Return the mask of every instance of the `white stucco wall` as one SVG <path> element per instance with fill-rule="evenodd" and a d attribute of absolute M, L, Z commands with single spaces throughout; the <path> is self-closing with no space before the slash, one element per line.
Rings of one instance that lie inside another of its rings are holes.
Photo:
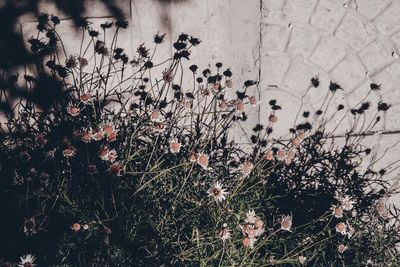
<path fill-rule="evenodd" d="M 120 45 L 133 54 L 140 43 L 151 45 L 155 32 L 167 33 L 166 43 L 159 52 L 160 57 L 165 58 L 173 54 L 172 43 L 182 31 L 202 39 L 202 44 L 192 50 L 191 64 L 197 64 L 202 69 L 219 62 L 232 69 L 235 86 L 242 85 L 245 80 L 254 80 L 259 82 L 257 86 L 252 87 L 250 92 L 261 99 L 260 106 L 248 111 L 249 119 L 235 129 L 237 141 L 245 143 L 249 142 L 248 137 L 241 132 L 248 132 L 257 123 L 265 124 L 271 111 L 267 101 L 275 98 L 283 108 L 277 112 L 278 120 L 274 127 L 274 138 L 287 138 L 289 133 L 288 129 L 294 126 L 296 117 L 299 112 L 297 122 L 302 121 L 302 111 L 311 111 L 311 118 L 316 110 L 320 109 L 328 90 L 329 81 L 334 81 L 340 84 L 344 90 L 338 90 L 331 102 L 331 109 L 327 110 L 327 129 L 332 130 L 340 123 L 334 134 L 340 136 L 350 129 L 353 117 L 347 110 L 357 106 L 364 101 L 370 101 L 371 105 L 365 116 L 368 122 L 375 114 L 378 101 L 383 101 L 392 105 L 376 126 L 372 135 L 365 140 L 365 145 L 373 148 L 376 154 L 372 153 L 369 158 L 383 158 L 375 166 L 375 170 L 393 163 L 389 175 L 394 182 L 399 173 L 398 161 L 400 154 L 399 136 L 400 126 L 399 120 L 400 110 L 400 64 L 399 59 L 400 37 L 400 0 L 174 0 L 118 0 L 118 4 L 124 11 L 130 22 L 130 27 L 120 35 Z M 89 0 L 87 15 L 95 25 L 105 21 L 110 15 L 102 5 Z M 72 52 L 79 40 L 68 22 L 62 22 L 64 36 L 71 36 L 66 42 L 68 51 Z M 35 26 L 30 15 L 21 18 L 23 38 L 28 38 Z M 44 1 L 41 7 L 42 11 L 63 16 L 55 7 Z M 319 76 L 321 85 L 317 88 L 311 88 L 310 78 L 314 76 Z M 381 85 L 381 91 L 369 93 L 371 82 Z M 343 103 L 344 110 L 337 112 L 336 106 Z"/>

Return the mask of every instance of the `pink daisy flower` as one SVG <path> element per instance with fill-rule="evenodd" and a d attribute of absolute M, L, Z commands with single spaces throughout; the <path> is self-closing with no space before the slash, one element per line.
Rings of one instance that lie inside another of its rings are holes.
<path fill-rule="evenodd" d="M 118 156 L 116 151 L 114 150 L 116 149 L 111 149 L 113 150 L 109 150 L 108 153 L 108 159 L 110 162 L 114 162 L 115 160 Z"/>
<path fill-rule="evenodd" d="M 343 211 L 341 206 L 332 206 L 331 209 L 333 211 L 332 214 L 337 218 L 342 218 L 343 216 Z"/>
<path fill-rule="evenodd" d="M 80 230 L 81 228 L 80 224 L 78 223 L 74 223 L 72 227 L 70 228 L 76 232 Z"/>
<path fill-rule="evenodd" d="M 338 247 L 338 252 L 340 253 L 344 253 L 346 251 L 348 247 L 342 244 L 341 243 Z"/>
<path fill-rule="evenodd" d="M 277 157 L 279 160 L 285 160 L 286 156 L 286 152 L 284 150 L 280 150 L 279 152 L 278 150 Z"/>
<path fill-rule="evenodd" d="M 161 122 L 162 120 L 162 116 L 160 112 L 161 111 L 155 110 L 154 110 L 150 113 L 150 117 L 153 122 Z"/>
<path fill-rule="evenodd" d="M 169 146 L 171 154 L 172 153 L 179 153 L 179 152 L 181 148 L 181 144 L 176 140 L 178 139 L 173 139 L 169 141 Z"/>
<path fill-rule="evenodd" d="M 112 142 L 116 140 L 117 136 L 115 132 L 113 132 L 107 135 L 107 140 L 108 142 Z"/>
<path fill-rule="evenodd" d="M 74 105 L 71 103 L 70 103 L 67 108 L 67 111 L 70 115 L 74 117 L 79 115 L 81 110 L 80 109 L 79 107 Z"/>
<path fill-rule="evenodd" d="M 226 80 L 225 84 L 227 88 L 232 88 L 233 87 L 233 83 L 232 80 Z"/>
<path fill-rule="evenodd" d="M 283 215 L 281 219 L 281 229 L 284 230 L 291 232 L 289 231 L 291 231 L 292 221 L 292 217 L 289 215 Z"/>
<path fill-rule="evenodd" d="M 240 101 L 238 100 L 236 103 L 236 108 L 235 112 L 236 116 L 241 116 L 244 110 L 244 104 Z"/>
<path fill-rule="evenodd" d="M 298 259 L 299 263 L 303 265 L 304 263 L 305 265 L 306 261 L 307 258 L 303 256 L 299 256 Z"/>
<path fill-rule="evenodd" d="M 265 157 L 266 157 L 267 160 L 271 160 L 275 157 L 274 156 L 272 152 L 268 152 Z"/>
<path fill-rule="evenodd" d="M 264 223 L 261 219 L 257 219 L 255 222 L 255 227 L 260 228 L 262 228 Z"/>
<path fill-rule="evenodd" d="M 207 169 L 209 163 L 209 159 L 208 155 L 204 154 L 199 154 L 197 159 L 197 163 L 204 169 Z"/>
<path fill-rule="evenodd" d="M 342 234 L 342 235 L 346 235 L 347 233 L 346 228 L 346 224 L 341 222 L 340 222 L 335 226 L 336 232 L 338 232 Z"/>
<path fill-rule="evenodd" d="M 249 102 L 252 107 L 256 107 L 260 102 L 260 100 L 259 102 L 255 96 L 250 96 L 249 98 Z"/>
<path fill-rule="evenodd" d="M 277 122 L 277 116 L 276 116 L 273 114 L 272 113 L 269 117 L 269 121 L 273 123 Z"/>
<path fill-rule="evenodd" d="M 63 156 L 67 158 L 69 158 L 75 156 L 76 152 L 76 149 L 74 147 L 70 147 L 65 149 L 62 151 Z"/>
<path fill-rule="evenodd" d="M 297 134 L 298 138 L 300 139 L 304 139 L 306 136 L 304 132 L 303 131 L 299 131 Z"/>
<path fill-rule="evenodd" d="M 191 152 L 189 156 L 190 163 L 191 162 L 196 162 L 198 157 L 197 153 Z"/>
<path fill-rule="evenodd" d="M 99 129 L 95 130 L 92 130 L 91 133 L 91 138 L 96 141 L 99 141 L 103 139 L 104 135 L 104 134 L 103 130 Z"/>
<path fill-rule="evenodd" d="M 89 93 L 84 93 L 80 95 L 80 101 L 85 104 L 89 104 L 91 102 L 92 98 Z"/>
<path fill-rule="evenodd" d="M 300 140 L 297 138 L 293 138 L 292 140 L 292 144 L 295 148 L 296 147 L 300 146 Z"/>
<path fill-rule="evenodd" d="M 121 171 L 122 171 L 121 167 L 122 167 L 120 163 L 116 163 L 112 164 L 109 168 L 110 173 L 115 174 L 113 175 L 121 176 Z"/>
<path fill-rule="evenodd" d="M 89 133 L 85 132 L 84 132 L 81 137 L 81 140 L 86 143 L 89 143 L 91 140 L 91 135 Z"/>

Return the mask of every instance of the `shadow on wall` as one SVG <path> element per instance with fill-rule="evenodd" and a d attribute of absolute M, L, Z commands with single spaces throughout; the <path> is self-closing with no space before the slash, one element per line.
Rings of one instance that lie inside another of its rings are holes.
<path fill-rule="evenodd" d="M 1 114 L 12 115 L 12 103 L 21 97 L 31 100 L 43 109 L 45 109 L 55 100 L 61 96 L 62 91 L 61 82 L 43 71 L 43 57 L 38 56 L 26 51 L 20 29 L 19 20 L 23 15 L 32 14 L 36 17 L 40 15 L 39 6 L 52 3 L 67 17 L 72 19 L 77 27 L 82 23 L 82 17 L 86 11 L 86 5 L 87 1 L 77 0 L 4 0 L 0 2 L 0 110 Z M 32 65 L 36 67 L 39 79 L 35 81 L 34 87 L 29 90 L 20 83 L 17 86 L 17 81 L 23 79 L 23 73 L 20 72 L 28 65 Z M 108 10 L 114 17 L 123 18 L 123 13 L 114 0 L 88 0 L 91 1 L 96 1 L 104 4 Z"/>
<path fill-rule="evenodd" d="M 172 29 L 172 24 L 171 17 L 169 12 L 171 5 L 176 3 L 176 4 L 188 2 L 192 1 L 190 0 L 154 0 L 152 1 L 159 2 L 163 7 L 160 16 L 160 21 L 164 28 L 163 30 L 169 33 L 171 33 Z"/>

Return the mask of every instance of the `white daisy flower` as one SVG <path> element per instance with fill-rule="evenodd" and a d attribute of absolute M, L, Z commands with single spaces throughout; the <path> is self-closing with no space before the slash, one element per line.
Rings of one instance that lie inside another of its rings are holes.
<path fill-rule="evenodd" d="M 251 225 L 241 225 L 239 226 L 242 231 L 243 235 L 248 235 L 253 228 L 253 226 Z"/>
<path fill-rule="evenodd" d="M 245 222 L 248 223 L 254 224 L 256 222 L 257 218 L 255 214 L 255 211 L 254 210 L 250 210 L 246 213 L 246 217 Z"/>
<path fill-rule="evenodd" d="M 254 230 L 254 226 L 252 226 L 249 232 L 248 236 L 254 238 L 257 234 L 257 232 L 255 228 Z"/>
<path fill-rule="evenodd" d="M 355 231 L 355 228 L 348 223 L 348 221 L 346 221 L 347 234 L 348 238 L 350 238 L 354 235 Z"/>
<path fill-rule="evenodd" d="M 118 156 L 116 151 L 114 150 L 116 149 L 109 150 L 105 149 L 100 152 L 99 156 L 102 160 L 107 161 L 114 162 L 115 160 Z"/>
<path fill-rule="evenodd" d="M 185 99 L 179 102 L 182 107 L 184 108 L 186 112 L 188 112 L 192 111 L 193 105 L 193 101 L 189 99 L 189 100 L 187 99 Z"/>
<path fill-rule="evenodd" d="M 382 203 L 378 203 L 376 207 L 377 210 L 381 218 L 382 217 L 383 219 L 387 219 L 389 216 L 389 212 L 385 205 Z"/>
<path fill-rule="evenodd" d="M 282 230 L 291 231 L 292 221 L 292 217 L 289 215 L 283 215 L 281 221 L 281 228 Z"/>
<path fill-rule="evenodd" d="M 265 233 L 265 229 L 263 228 L 259 228 L 255 229 L 255 236 L 260 236 L 264 234 Z"/>
<path fill-rule="evenodd" d="M 340 222 L 335 226 L 336 232 L 342 233 L 340 234 L 345 235 L 347 234 L 347 229 L 345 228 L 347 228 L 345 223 Z"/>
<path fill-rule="evenodd" d="M 107 161 L 108 159 L 108 150 L 102 150 L 99 155 L 99 156 L 102 160 Z"/>
<path fill-rule="evenodd" d="M 105 135 L 102 129 L 97 129 L 99 130 L 92 130 L 90 134 L 91 134 L 91 138 L 96 141 L 101 141 L 99 140 L 103 139 L 104 135 Z"/>
<path fill-rule="evenodd" d="M 115 149 L 110 150 L 108 152 L 108 156 L 107 156 L 109 161 L 112 162 L 114 162 L 117 157 L 118 157 L 117 153 Z"/>
<path fill-rule="evenodd" d="M 340 253 L 344 253 L 348 248 L 348 247 L 342 244 L 341 243 L 338 247 L 338 252 Z"/>
<path fill-rule="evenodd" d="M 386 208 L 384 204 L 379 202 L 376 204 L 376 208 L 379 213 L 380 213 L 384 212 Z"/>
<path fill-rule="evenodd" d="M 241 172 L 245 175 L 243 176 L 249 176 L 254 166 L 253 165 L 249 160 L 246 160 L 244 164 L 242 164 L 241 168 Z"/>
<path fill-rule="evenodd" d="M 156 132 L 161 132 L 165 131 L 165 124 L 162 122 L 155 122 L 154 124 L 154 128 Z"/>
<path fill-rule="evenodd" d="M 268 264 L 269 263 L 275 264 L 276 262 L 275 256 L 271 255 L 273 256 L 270 256 L 267 260 Z"/>
<path fill-rule="evenodd" d="M 331 208 L 332 212 L 333 210 L 332 215 L 333 215 L 337 218 L 342 218 L 343 216 L 343 211 L 341 206 L 337 206 L 333 205 Z"/>
<path fill-rule="evenodd" d="M 226 189 L 222 189 L 223 185 L 218 182 L 216 182 L 209 188 L 208 193 L 210 197 L 214 197 L 215 201 L 222 201 L 226 198 L 225 195 L 229 193 L 225 191 L 227 190 Z"/>
<path fill-rule="evenodd" d="M 351 201 L 349 197 L 350 196 L 345 196 L 345 197 L 341 199 L 343 209 L 347 211 L 351 210 L 352 208 L 353 210 L 353 204 L 357 203 L 355 201 Z"/>
<path fill-rule="evenodd" d="M 295 156 L 295 151 L 293 150 L 289 150 L 287 156 L 287 158 L 293 159 Z"/>
<path fill-rule="evenodd" d="M 371 260 L 367 260 L 367 262 L 365 266 L 368 267 L 373 267 L 373 261 Z"/>
<path fill-rule="evenodd" d="M 36 221 L 34 217 L 32 217 L 28 219 L 25 219 L 24 224 L 24 233 L 27 235 L 25 236 L 30 236 L 36 233 L 37 233 L 36 229 Z"/>
<path fill-rule="evenodd" d="M 257 219 L 255 222 L 255 227 L 258 228 L 262 228 L 264 224 L 264 223 L 261 219 Z"/>
<path fill-rule="evenodd" d="M 38 264 L 34 264 L 35 259 L 36 260 L 35 256 L 31 255 L 32 254 L 29 254 L 25 255 L 21 257 L 20 258 L 20 264 L 19 262 L 18 267 L 32 267 L 37 265 Z"/>
<path fill-rule="evenodd" d="M 304 264 L 306 263 L 307 258 L 303 256 L 299 256 L 298 259 L 299 263 L 303 265 Z"/>
<path fill-rule="evenodd" d="M 230 234 L 231 231 L 227 229 L 223 229 L 218 233 L 218 237 L 224 241 L 230 238 L 231 237 Z"/>

